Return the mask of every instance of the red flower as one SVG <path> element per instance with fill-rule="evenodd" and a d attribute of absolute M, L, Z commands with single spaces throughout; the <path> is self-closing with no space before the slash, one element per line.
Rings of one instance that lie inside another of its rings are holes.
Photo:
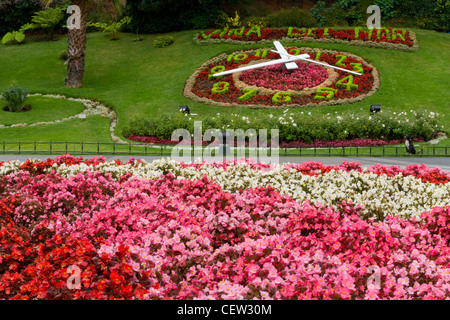
<path fill-rule="evenodd" d="M 124 277 L 117 273 L 118 272 L 113 271 L 112 273 L 111 271 L 110 277 L 111 283 L 114 285 L 119 285 L 124 281 Z"/>

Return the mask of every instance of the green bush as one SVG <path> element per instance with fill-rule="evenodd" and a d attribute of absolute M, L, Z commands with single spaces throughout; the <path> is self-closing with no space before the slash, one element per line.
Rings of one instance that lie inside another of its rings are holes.
<path fill-rule="evenodd" d="M 166 35 L 162 35 L 164 36 L 158 36 L 154 41 L 153 45 L 157 48 L 162 48 L 166 47 L 170 45 L 174 42 L 174 38 L 172 36 Z"/>
<path fill-rule="evenodd" d="M 391 18 L 395 17 L 396 13 L 394 9 L 397 2 L 397 0 L 377 0 L 377 2 L 375 4 L 380 7 L 382 20 L 384 21 Z"/>
<path fill-rule="evenodd" d="M 296 27 L 312 27 L 317 25 L 317 22 L 310 12 L 296 7 L 288 9 L 281 9 L 280 11 L 270 14 L 266 17 L 267 25 L 274 28 L 291 26 Z"/>
<path fill-rule="evenodd" d="M 60 52 L 58 56 L 59 59 L 65 61 L 68 59 L 68 55 L 67 50 L 64 50 L 60 51 Z"/>
<path fill-rule="evenodd" d="M 256 17 L 252 16 L 254 17 L 250 17 L 245 20 L 245 25 L 250 28 L 254 26 L 259 26 L 257 27 L 263 28 L 267 27 L 267 19 L 264 17 Z"/>
<path fill-rule="evenodd" d="M 349 140 L 358 138 L 392 140 L 402 139 L 408 134 L 417 137 L 429 138 L 431 134 L 439 125 L 439 120 L 437 116 L 424 111 L 418 111 L 407 116 L 386 112 L 380 112 L 372 115 L 368 112 L 352 113 L 348 112 L 340 115 L 306 114 L 302 112 L 294 114 L 284 113 L 282 117 L 259 117 L 252 119 L 243 118 L 232 113 L 227 113 L 203 119 L 194 119 L 198 121 L 202 121 L 202 129 L 205 131 L 209 129 L 241 129 L 245 131 L 251 128 L 256 130 L 267 129 L 269 134 L 271 129 L 279 129 L 280 142 L 302 141 L 306 143 L 311 143 L 317 140 L 333 141 L 338 140 Z M 194 120 L 182 115 L 164 115 L 147 119 L 137 118 L 129 123 L 122 132 L 125 137 L 133 135 L 140 136 L 152 136 L 160 138 L 170 139 L 173 131 L 180 128 L 187 129 L 192 133 Z"/>
<path fill-rule="evenodd" d="M 24 89 L 18 86 L 15 86 L 11 85 L 10 89 L 3 92 L 1 96 L 8 104 L 7 107 L 11 112 L 18 112 L 22 111 L 23 107 L 28 95 L 29 91 L 28 89 Z"/>

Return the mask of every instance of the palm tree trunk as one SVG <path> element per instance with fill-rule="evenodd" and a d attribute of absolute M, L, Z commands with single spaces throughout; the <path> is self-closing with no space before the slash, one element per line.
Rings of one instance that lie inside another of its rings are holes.
<path fill-rule="evenodd" d="M 80 7 L 81 15 L 81 29 L 69 29 L 68 34 L 68 70 L 67 68 L 68 74 L 66 86 L 70 88 L 79 88 L 83 86 L 82 81 L 85 68 L 85 60 L 86 38 L 86 11 L 85 0 L 72 0 L 72 4 Z"/>

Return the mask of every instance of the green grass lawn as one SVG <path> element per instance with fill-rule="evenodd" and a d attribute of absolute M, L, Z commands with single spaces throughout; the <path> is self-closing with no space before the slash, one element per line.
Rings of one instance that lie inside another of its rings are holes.
<path fill-rule="evenodd" d="M 63 81 L 66 76 L 66 67 L 58 57 L 59 52 L 66 48 L 67 42 L 65 36 L 54 42 L 28 42 L 22 45 L 0 46 L 0 91 L 6 90 L 13 83 L 39 93 L 52 93 L 70 96 L 96 99 L 112 107 L 116 112 L 119 120 L 116 135 L 123 138 L 121 132 L 127 121 L 136 116 L 149 117 L 157 113 L 176 113 L 179 105 L 187 104 L 199 118 L 230 110 L 192 102 L 182 95 L 186 79 L 205 61 L 224 52 L 261 47 L 270 47 L 270 44 L 260 45 L 246 45 L 218 44 L 207 46 L 197 46 L 192 40 L 195 31 L 185 31 L 170 34 L 175 37 L 175 42 L 167 48 L 153 48 L 153 40 L 159 35 L 146 35 L 143 42 L 131 42 L 135 34 L 122 34 L 120 41 L 109 41 L 107 35 L 100 33 L 88 33 L 84 87 L 80 89 L 66 88 Z M 448 111 L 450 106 L 450 35 L 427 30 L 414 30 L 417 35 L 420 47 L 418 52 L 409 52 L 336 44 L 314 43 L 288 43 L 292 45 L 325 48 L 350 52 L 362 57 L 377 67 L 381 75 L 381 88 L 375 95 L 361 102 L 347 105 L 292 109 L 292 112 L 307 111 L 325 113 L 347 110 L 369 110 L 370 104 L 381 104 L 384 110 L 399 111 L 423 108 L 444 115 L 442 122 L 446 131 L 450 130 L 450 116 Z M 96 117 L 40 127 L 0 129 L 0 141 L 63 141 L 110 142 L 107 119 Z M 281 114 L 284 110 L 264 109 L 248 109 L 240 107 L 232 111 L 248 116 L 259 115 L 264 116 Z M 24 120 L 4 120 L 2 111 L 0 121 L 36 122 L 23 112 Z M 449 138 L 438 146 L 450 146 Z M 71 113 L 76 113 L 74 108 L 67 106 Z"/>
<path fill-rule="evenodd" d="M 82 103 L 62 99 L 56 99 L 48 97 L 32 96 L 27 98 L 25 105 L 30 105 L 32 109 L 26 112 L 10 112 L 2 110 L 7 106 L 6 101 L 0 99 L 0 124 L 7 126 L 14 124 L 25 123 L 29 124 L 41 122 L 47 122 L 65 118 L 81 113 L 85 109 Z"/>

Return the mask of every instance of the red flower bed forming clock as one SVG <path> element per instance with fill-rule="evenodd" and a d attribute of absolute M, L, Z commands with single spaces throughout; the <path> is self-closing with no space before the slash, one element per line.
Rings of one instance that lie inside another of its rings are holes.
<path fill-rule="evenodd" d="M 224 42 L 228 42 L 238 44 L 243 44 L 251 42 L 259 42 L 257 43 L 271 42 L 275 40 L 290 41 L 310 41 L 336 43 L 343 43 L 362 46 L 377 47 L 405 50 L 415 50 L 419 49 L 417 40 L 414 32 L 408 30 L 391 28 L 369 29 L 359 27 L 355 28 L 338 30 L 330 28 L 298 28 L 292 27 L 280 29 L 264 28 L 254 26 L 250 28 L 241 27 L 237 29 L 219 29 L 206 31 L 195 35 L 194 42 L 198 44 L 207 44 Z"/>
<path fill-rule="evenodd" d="M 349 70 L 361 73 L 360 76 L 350 74 L 343 71 L 301 61 L 296 62 L 299 68 L 292 71 L 285 68 L 283 64 L 257 69 L 249 70 L 220 77 L 212 76 L 216 73 L 279 58 L 279 54 L 271 52 L 269 48 L 235 52 L 231 54 L 222 54 L 206 62 L 188 79 L 184 91 L 185 96 L 195 101 L 217 106 L 229 107 L 240 106 L 246 106 L 251 108 L 292 107 L 311 106 L 352 103 L 364 99 L 377 91 L 380 85 L 379 75 L 375 67 L 365 61 L 360 57 L 350 54 L 330 50 L 292 47 L 287 48 L 288 54 L 297 55 L 307 53 L 311 59 Z"/>

